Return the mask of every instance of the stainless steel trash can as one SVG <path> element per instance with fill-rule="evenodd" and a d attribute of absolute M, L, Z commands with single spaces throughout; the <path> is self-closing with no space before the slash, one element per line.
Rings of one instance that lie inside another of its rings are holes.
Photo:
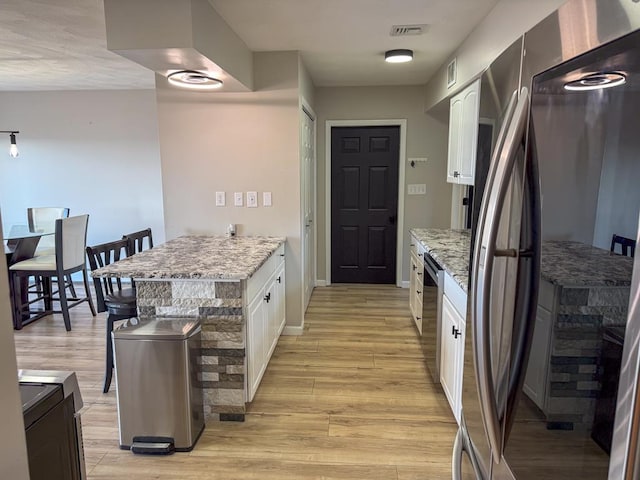
<path fill-rule="evenodd" d="M 121 449 L 130 449 L 135 453 L 167 454 L 176 451 L 191 451 L 204 428 L 204 418 L 201 383 L 198 379 L 198 368 L 197 359 L 200 353 L 201 329 L 198 319 L 172 318 L 158 318 L 148 320 L 130 319 L 113 331 L 113 335 L 120 445 Z"/>

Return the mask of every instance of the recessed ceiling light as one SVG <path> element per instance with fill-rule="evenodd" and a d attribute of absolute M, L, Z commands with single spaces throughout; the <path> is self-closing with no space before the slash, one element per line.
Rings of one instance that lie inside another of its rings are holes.
<path fill-rule="evenodd" d="M 223 83 L 222 81 L 211 76 L 206 72 L 202 72 L 190 70 L 183 70 L 174 72 L 168 75 L 167 79 L 170 84 L 183 88 L 187 88 L 201 90 L 210 90 L 222 87 Z"/>
<path fill-rule="evenodd" d="M 408 49 L 397 49 L 393 50 L 385 51 L 385 61 L 391 63 L 402 63 L 411 61 L 413 58 L 413 51 Z"/>
<path fill-rule="evenodd" d="M 571 91 L 578 91 L 595 90 L 609 88 L 625 84 L 626 82 L 626 78 L 624 74 L 617 72 L 607 72 L 603 73 L 591 74 L 565 84 L 564 89 Z"/>

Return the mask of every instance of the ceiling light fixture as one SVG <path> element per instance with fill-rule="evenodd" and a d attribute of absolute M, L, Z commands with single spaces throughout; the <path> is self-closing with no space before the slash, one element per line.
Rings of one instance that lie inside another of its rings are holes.
<path fill-rule="evenodd" d="M 10 144 L 9 153 L 11 157 L 15 158 L 19 156 L 19 153 L 18 148 L 16 142 L 16 134 L 20 133 L 18 131 L 0 131 L 0 133 L 6 133 L 10 134 Z"/>
<path fill-rule="evenodd" d="M 390 50 L 385 52 L 385 61 L 391 63 L 403 63 L 411 61 L 413 58 L 413 51 L 409 49 L 396 49 Z"/>
<path fill-rule="evenodd" d="M 217 89 L 223 86 L 223 82 L 222 81 L 211 76 L 207 72 L 203 72 L 190 70 L 181 70 L 169 74 L 167 78 L 169 83 L 177 87 L 201 90 L 210 90 Z"/>
<path fill-rule="evenodd" d="M 564 85 L 564 89 L 570 91 L 579 91 L 596 90 L 615 87 L 626 83 L 626 78 L 624 74 L 617 72 L 607 72 L 603 73 L 591 74 L 570 82 L 569 82 Z"/>

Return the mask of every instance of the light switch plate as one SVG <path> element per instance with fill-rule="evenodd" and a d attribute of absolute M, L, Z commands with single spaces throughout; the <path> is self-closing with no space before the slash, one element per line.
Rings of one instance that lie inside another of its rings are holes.
<path fill-rule="evenodd" d="M 247 203 L 247 207 L 254 208 L 258 206 L 257 194 L 258 193 L 254 191 L 248 192 L 250 191 L 246 192 Z"/>
<path fill-rule="evenodd" d="M 243 193 L 241 192 L 235 192 L 234 195 L 234 205 L 238 207 L 242 207 L 243 205 Z"/>
<path fill-rule="evenodd" d="M 226 204 L 226 196 L 225 192 L 221 192 L 217 191 L 215 195 L 215 200 L 216 206 L 225 206 Z"/>
<path fill-rule="evenodd" d="M 411 195 L 425 195 L 426 193 L 426 184 L 409 184 L 408 187 L 408 194 Z"/>
<path fill-rule="evenodd" d="M 263 192 L 263 205 L 264 207 L 268 207 L 272 206 L 272 193 L 270 192 Z"/>

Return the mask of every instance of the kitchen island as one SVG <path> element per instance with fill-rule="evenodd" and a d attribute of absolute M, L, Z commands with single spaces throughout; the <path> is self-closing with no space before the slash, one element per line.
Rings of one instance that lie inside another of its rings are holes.
<path fill-rule="evenodd" d="M 201 367 L 198 377 L 202 383 L 205 418 L 209 420 L 243 421 L 246 409 L 245 404 L 252 399 L 284 324 L 284 257 L 285 237 L 233 237 L 193 235 L 180 237 L 92 272 L 92 276 L 130 278 L 135 279 L 138 314 L 140 318 L 161 317 L 190 317 L 199 319 L 202 326 L 202 346 L 198 363 Z"/>

